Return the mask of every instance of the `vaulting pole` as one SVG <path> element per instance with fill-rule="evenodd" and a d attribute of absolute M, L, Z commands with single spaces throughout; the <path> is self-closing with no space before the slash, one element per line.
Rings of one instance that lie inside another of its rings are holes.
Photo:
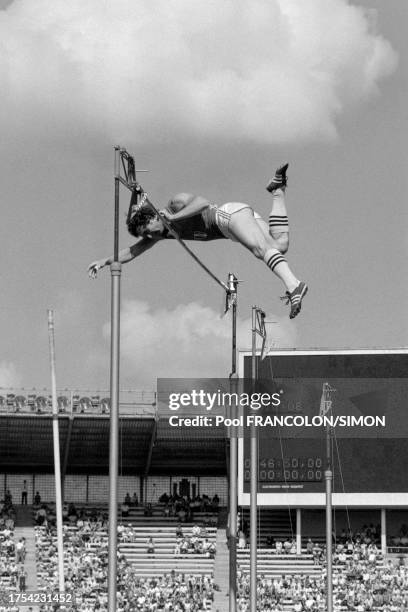
<path fill-rule="evenodd" d="M 230 471 L 229 504 L 230 525 L 229 534 L 229 612 L 236 612 L 237 588 L 237 500 L 238 458 L 238 433 L 236 427 L 231 427 L 230 434 Z M 231 272 L 228 277 L 228 286 L 227 301 L 229 301 L 232 311 L 232 364 L 230 376 L 230 389 L 231 393 L 236 393 L 238 380 L 237 367 L 236 342 L 237 316 L 237 296 L 238 280 Z M 233 408 L 231 405 L 231 417 L 237 416 L 237 410 L 233 415 Z"/>
<path fill-rule="evenodd" d="M 114 260 L 110 266 L 111 272 L 111 343 L 110 366 L 110 439 L 109 468 L 109 537 L 108 560 L 108 612 L 117 612 L 116 602 L 117 596 L 117 524 L 118 502 L 118 473 L 119 409 L 119 383 L 120 329 L 120 293 L 121 265 L 119 261 L 119 198 L 120 176 L 120 148 L 115 146 L 115 167 L 114 224 Z"/>
<path fill-rule="evenodd" d="M 54 328 L 54 315 L 53 310 L 48 310 L 48 322 L 49 344 L 51 375 L 52 408 L 53 424 L 53 439 L 54 461 L 55 485 L 56 513 L 57 539 L 58 563 L 58 577 L 59 591 L 65 593 L 64 564 L 63 535 L 62 500 L 60 456 L 59 434 L 58 411 L 56 383 L 56 366 L 55 351 Z"/>

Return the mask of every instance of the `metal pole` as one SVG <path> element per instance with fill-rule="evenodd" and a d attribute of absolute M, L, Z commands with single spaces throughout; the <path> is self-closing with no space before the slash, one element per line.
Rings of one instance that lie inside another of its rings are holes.
<path fill-rule="evenodd" d="M 114 262 L 118 262 L 119 244 L 119 201 L 120 179 L 120 147 L 116 146 L 115 149 L 115 167 L 114 169 L 115 173 L 114 186 L 115 184 L 114 207 Z"/>
<path fill-rule="evenodd" d="M 110 443 L 109 466 L 109 529 L 108 584 L 108 612 L 116 612 L 117 586 L 117 525 L 118 499 L 118 463 L 119 399 L 119 358 L 120 336 L 120 291 L 121 265 L 118 260 L 119 256 L 119 193 L 120 151 L 119 147 L 115 147 L 115 197 L 114 220 L 114 260 L 110 267 L 111 271 L 111 350 L 110 373 L 110 401 L 111 405 L 110 420 Z"/>
<path fill-rule="evenodd" d="M 52 407 L 53 425 L 53 438 L 54 460 L 56 509 L 57 540 L 58 560 L 58 580 L 60 592 L 65 592 L 64 567 L 63 532 L 62 505 L 61 477 L 60 458 L 59 432 L 58 413 L 56 382 L 56 368 L 54 331 L 54 314 L 52 310 L 48 310 L 48 323 L 51 376 Z"/>
<path fill-rule="evenodd" d="M 380 512 L 381 512 L 381 551 L 384 556 L 387 554 L 387 540 L 386 519 L 386 509 L 382 508 Z"/>
<path fill-rule="evenodd" d="M 230 476 L 229 499 L 230 522 L 229 539 L 229 612 L 236 612 L 237 571 L 237 508 L 238 444 L 237 431 L 235 427 L 232 427 L 230 437 Z M 238 281 L 233 274 L 229 274 L 228 278 L 229 298 L 232 304 L 232 366 L 230 376 L 230 389 L 232 393 L 236 391 L 237 378 L 236 363 L 236 340 L 237 318 L 237 293 Z M 233 418 L 232 410 L 231 406 L 231 415 Z"/>
<path fill-rule="evenodd" d="M 326 438 L 327 466 L 325 473 L 326 489 L 326 552 L 327 574 L 327 612 L 333 612 L 333 592 L 332 569 L 332 487 L 333 473 L 331 467 L 331 427 L 327 425 Z"/>
<path fill-rule="evenodd" d="M 297 508 L 296 511 L 296 551 L 298 555 L 300 555 L 302 551 L 302 537 L 301 533 L 302 529 L 301 524 L 302 517 L 302 513 L 301 508 Z"/>
<path fill-rule="evenodd" d="M 250 434 L 250 612 L 256 612 L 257 608 L 257 512 L 257 496 L 258 474 L 258 440 L 257 429 L 255 425 L 251 423 Z M 253 305 L 252 310 L 252 356 L 251 360 L 252 376 L 252 381 L 254 386 L 257 378 L 256 356 L 257 320 L 257 314 L 259 309 Z"/>

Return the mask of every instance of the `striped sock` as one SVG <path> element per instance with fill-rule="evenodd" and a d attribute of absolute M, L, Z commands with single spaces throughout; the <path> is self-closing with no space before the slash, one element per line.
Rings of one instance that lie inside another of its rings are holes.
<path fill-rule="evenodd" d="M 264 257 L 264 261 L 269 268 L 273 271 L 274 271 L 275 267 L 280 264 L 282 263 L 286 263 L 286 259 L 282 256 L 281 252 L 277 249 L 272 248 L 267 250 Z"/>
<path fill-rule="evenodd" d="M 275 215 L 269 214 L 269 233 L 276 232 L 288 232 L 289 230 L 288 217 L 285 215 Z"/>

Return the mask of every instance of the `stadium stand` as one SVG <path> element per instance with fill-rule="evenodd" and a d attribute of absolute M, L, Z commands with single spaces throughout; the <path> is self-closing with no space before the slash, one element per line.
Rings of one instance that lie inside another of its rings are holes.
<path fill-rule="evenodd" d="M 149 400 L 141 396 L 141 406 L 131 399 L 120 419 L 120 475 L 121 501 L 118 508 L 119 576 L 118 612 L 183 611 L 210 610 L 224 612 L 228 609 L 228 552 L 225 540 L 227 489 L 228 443 L 222 431 L 210 435 L 201 427 L 188 434 L 178 432 L 157 418 Z M 107 539 L 108 527 L 107 490 L 109 423 L 109 406 L 103 394 L 86 393 L 60 402 L 60 443 L 66 498 L 74 501 L 63 505 L 66 585 L 79 595 L 72 612 L 106 611 L 107 598 Z M 55 502 L 42 503 L 53 489 L 52 424 L 48 394 L 44 392 L 24 401 L 20 393 L 5 395 L 0 403 L 0 459 L 4 492 L 10 487 L 15 498 L 20 498 L 23 479 L 29 484 L 30 529 L 35 537 L 37 556 L 34 565 L 37 589 L 49 590 L 57 586 L 56 565 Z M 408 550 L 408 530 L 402 509 L 391 518 L 387 556 L 380 554 L 379 508 L 371 514 L 366 510 L 364 520 L 352 519 L 354 532 L 344 529 L 345 519 L 341 518 L 335 540 L 334 579 L 335 612 L 408 612 L 408 570 L 404 564 Z M 296 511 L 287 509 L 261 508 L 258 513 L 258 598 L 261 612 L 325 611 L 325 534 L 318 521 L 302 521 L 301 555 L 296 548 Z M 0 506 L 0 589 L 17 592 L 21 589 L 20 576 L 30 569 L 17 563 L 18 527 L 9 530 L 5 523 L 22 514 L 22 507 L 12 507 Z M 249 509 L 244 507 L 240 512 L 238 552 L 238 612 L 249 611 Z M 42 606 L 42 612 L 51 612 L 52 607 Z"/>

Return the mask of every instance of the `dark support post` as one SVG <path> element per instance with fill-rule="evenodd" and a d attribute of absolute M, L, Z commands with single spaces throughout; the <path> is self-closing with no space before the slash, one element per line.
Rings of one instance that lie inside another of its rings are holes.
<path fill-rule="evenodd" d="M 230 517 L 229 540 L 229 612 L 236 612 L 237 584 L 237 560 L 236 556 L 237 546 L 237 498 L 238 458 L 238 440 L 236 427 L 231 427 L 230 439 L 229 470 L 230 475 L 229 498 L 229 513 Z M 237 320 L 237 296 L 238 280 L 231 272 L 228 277 L 228 283 L 227 302 L 232 309 L 232 364 L 230 376 L 230 387 L 231 393 L 236 392 L 238 375 L 237 372 L 236 338 Z M 231 417 L 237 416 L 232 413 L 233 409 L 231 405 Z"/>
<path fill-rule="evenodd" d="M 110 373 L 110 401 L 111 405 L 110 416 L 110 444 L 109 467 L 109 544 L 108 567 L 108 612 L 116 612 L 117 608 L 116 602 L 117 596 L 117 523 L 118 501 L 118 444 L 119 438 L 118 434 L 119 428 L 119 362 L 120 330 L 120 293 L 121 265 L 119 261 L 119 202 L 120 172 L 120 148 L 115 146 L 115 195 L 114 218 L 114 260 L 111 266 L 111 350 Z"/>
<path fill-rule="evenodd" d="M 327 574 L 326 578 L 327 612 L 333 612 L 333 591 L 332 568 L 332 561 L 333 559 L 332 550 L 332 483 L 333 479 L 331 445 L 332 429 L 329 423 L 326 428 L 326 461 L 325 480 L 326 502 L 326 552 Z M 331 397 L 335 389 L 330 386 L 329 383 L 323 383 L 323 390 L 320 414 L 322 416 L 328 415 L 331 410 L 332 404 Z"/>
<path fill-rule="evenodd" d="M 327 464 L 325 473 L 326 491 L 326 547 L 327 569 L 327 612 L 333 612 L 333 592 L 332 569 L 332 483 L 333 477 L 331 457 L 331 428 L 329 424 L 327 427 L 326 437 Z"/>
<path fill-rule="evenodd" d="M 325 472 L 326 488 L 326 545 L 327 567 L 327 612 L 333 612 L 333 592 L 332 569 L 332 479 L 333 475 L 331 470 L 327 469 Z"/>
<path fill-rule="evenodd" d="M 257 427 L 251 423 L 250 434 L 250 612 L 256 612 L 257 608 L 257 530 L 258 526 L 257 521 L 258 465 L 258 436 Z M 257 334 L 261 337 L 264 344 L 266 336 L 265 321 L 265 313 L 259 308 L 253 305 L 252 310 L 252 348 L 251 365 L 252 383 L 254 386 L 257 378 L 256 347 Z"/>

